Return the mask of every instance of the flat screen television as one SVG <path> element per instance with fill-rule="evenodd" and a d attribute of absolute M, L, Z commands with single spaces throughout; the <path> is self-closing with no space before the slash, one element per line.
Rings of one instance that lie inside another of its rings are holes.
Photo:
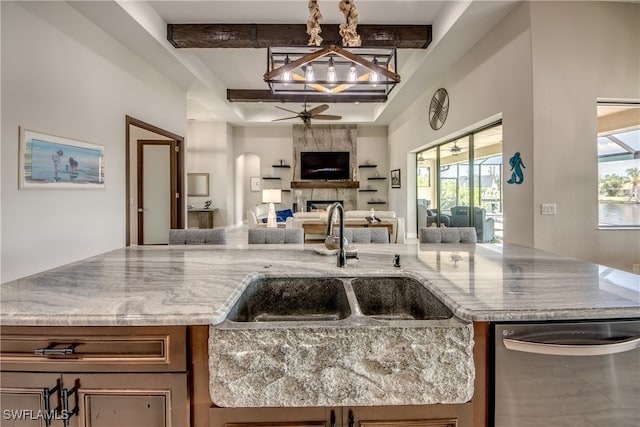
<path fill-rule="evenodd" d="M 301 179 L 308 179 L 331 180 L 345 180 L 350 178 L 350 152 L 301 152 Z"/>

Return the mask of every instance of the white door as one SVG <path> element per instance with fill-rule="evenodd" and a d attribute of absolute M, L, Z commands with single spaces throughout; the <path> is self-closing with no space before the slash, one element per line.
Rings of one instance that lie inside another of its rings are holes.
<path fill-rule="evenodd" d="M 169 231 L 172 227 L 172 213 L 175 200 L 175 190 L 172 184 L 173 171 L 172 160 L 174 141 L 139 141 L 138 151 L 140 164 L 139 169 L 139 190 L 138 223 L 139 231 L 138 244 L 168 244 L 168 237 Z"/>

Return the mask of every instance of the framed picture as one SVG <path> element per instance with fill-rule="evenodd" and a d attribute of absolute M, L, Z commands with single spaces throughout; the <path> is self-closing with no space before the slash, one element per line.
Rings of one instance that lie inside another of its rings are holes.
<path fill-rule="evenodd" d="M 260 190 L 260 178 L 258 177 L 250 177 L 250 191 L 253 192 L 259 192 Z"/>
<path fill-rule="evenodd" d="M 81 189 L 91 189 L 104 188 L 104 147 L 102 146 L 68 138 L 55 136 L 33 131 L 20 127 L 19 150 L 19 189 L 41 188 L 40 189 L 54 188 Z"/>
<path fill-rule="evenodd" d="M 401 188 L 401 180 L 400 169 L 393 169 L 395 170 L 391 170 L 391 188 Z"/>

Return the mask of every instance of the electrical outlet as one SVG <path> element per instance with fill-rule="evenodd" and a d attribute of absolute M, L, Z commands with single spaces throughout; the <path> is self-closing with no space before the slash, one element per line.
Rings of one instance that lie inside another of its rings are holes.
<path fill-rule="evenodd" d="M 544 215 L 555 215 L 556 213 L 556 204 L 541 204 L 541 214 Z"/>

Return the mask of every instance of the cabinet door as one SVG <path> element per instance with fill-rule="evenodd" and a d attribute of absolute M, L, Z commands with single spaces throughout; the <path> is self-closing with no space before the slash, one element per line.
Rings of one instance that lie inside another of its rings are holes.
<path fill-rule="evenodd" d="M 340 422 L 340 408 L 335 409 L 322 407 L 294 408 L 221 408 L 215 407 L 210 409 L 209 422 L 209 427 L 328 427 Z"/>
<path fill-rule="evenodd" d="M 472 404 L 462 404 L 450 405 L 446 404 L 430 405 L 361 407 L 344 408 L 342 415 L 342 426 L 349 427 L 471 427 L 473 423 Z"/>
<path fill-rule="evenodd" d="M 59 386 L 61 379 L 59 374 L 35 373 L 27 373 L 1 372 L 0 383 L 0 401 L 2 411 L 0 425 L 4 427 L 29 427 L 62 426 L 61 415 Z M 46 408 L 45 397 L 45 389 L 49 390 L 51 394 L 49 400 L 50 406 Z"/>
<path fill-rule="evenodd" d="M 190 425 L 189 401 L 187 390 L 187 373 L 176 374 L 63 374 L 63 382 L 66 389 L 72 391 L 68 401 L 68 407 L 71 411 L 77 407 L 77 414 L 71 418 L 70 427 L 181 427 Z"/>

